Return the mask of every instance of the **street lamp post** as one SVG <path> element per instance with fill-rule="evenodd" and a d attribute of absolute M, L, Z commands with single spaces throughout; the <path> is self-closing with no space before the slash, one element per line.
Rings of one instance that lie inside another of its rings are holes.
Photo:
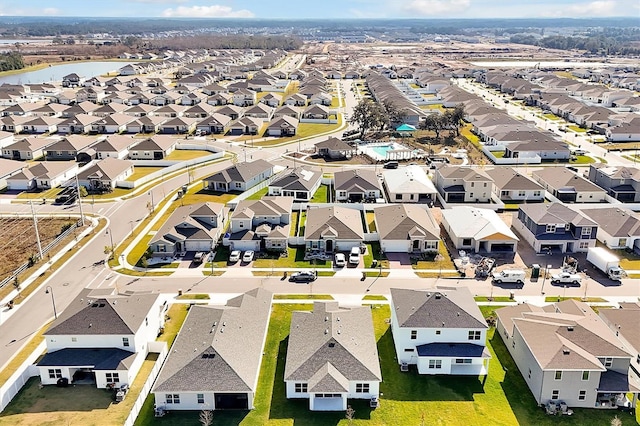
<path fill-rule="evenodd" d="M 149 193 L 151 197 L 151 212 L 153 213 L 155 211 L 155 207 L 153 191 L 149 191 Z"/>
<path fill-rule="evenodd" d="M 112 230 L 111 232 L 110 227 L 108 227 L 106 231 L 106 234 L 109 235 L 110 239 L 111 247 L 111 256 L 109 257 L 113 257 L 114 253 L 114 244 L 112 234 Z"/>
<path fill-rule="evenodd" d="M 45 289 L 45 294 L 51 294 L 52 303 L 54 315 L 54 318 L 57 319 L 57 313 L 56 308 L 54 295 L 53 290 L 51 286 L 46 286 Z"/>

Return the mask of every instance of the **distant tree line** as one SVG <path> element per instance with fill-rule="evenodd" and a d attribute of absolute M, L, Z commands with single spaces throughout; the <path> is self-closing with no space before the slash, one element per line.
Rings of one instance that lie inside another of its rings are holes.
<path fill-rule="evenodd" d="M 528 34 L 515 34 L 510 37 L 510 41 L 514 43 L 538 46 L 552 49 L 567 50 L 582 50 L 594 54 L 619 55 L 631 55 L 640 54 L 640 47 L 633 46 L 632 42 L 636 42 L 640 41 L 640 33 L 636 33 L 635 37 L 632 32 L 626 32 L 625 37 L 620 34 L 614 36 L 603 33 L 585 36 L 548 36 L 539 39 L 532 35 Z"/>
<path fill-rule="evenodd" d="M 168 49 L 180 50 L 181 49 L 197 49 L 201 48 L 214 49 L 273 49 L 294 50 L 302 47 L 302 42 L 298 37 L 282 36 L 260 36 L 238 35 L 201 35 L 190 37 L 178 37 L 148 40 L 146 41 L 145 45 L 147 49 L 160 51 Z M 130 44 L 135 41 L 130 39 L 126 41 Z"/>
<path fill-rule="evenodd" d="M 22 55 L 15 51 L 8 53 L 0 55 L 0 71 L 6 71 L 23 69 L 25 66 Z"/>

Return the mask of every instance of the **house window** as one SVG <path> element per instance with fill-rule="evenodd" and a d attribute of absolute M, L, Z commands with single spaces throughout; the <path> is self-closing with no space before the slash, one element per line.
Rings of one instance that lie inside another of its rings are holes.
<path fill-rule="evenodd" d="M 570 229 L 570 225 L 568 222 L 565 226 L 565 231 L 569 231 Z"/>
<path fill-rule="evenodd" d="M 129 342 L 129 338 L 128 337 L 124 337 L 123 336 L 122 341 L 124 347 L 128 347 L 130 346 Z"/>
<path fill-rule="evenodd" d="M 469 198 L 473 198 L 474 194 L 472 193 L 470 193 L 469 196 Z"/>
<path fill-rule="evenodd" d="M 555 233 L 556 229 L 556 225 L 554 224 L 547 224 L 546 227 L 546 233 Z"/>
<path fill-rule="evenodd" d="M 579 393 L 578 400 L 582 400 L 581 401 L 586 399 L 586 390 L 580 390 Z"/>
<path fill-rule="evenodd" d="M 159 244 L 158 247 L 158 252 L 166 252 L 166 245 L 162 244 Z"/>
<path fill-rule="evenodd" d="M 345 197 L 347 196 L 347 192 L 345 191 L 340 191 L 339 194 L 340 197 Z"/>
<path fill-rule="evenodd" d="M 295 383 L 295 393 L 307 393 L 308 391 L 308 384 L 306 383 Z"/>
<path fill-rule="evenodd" d="M 55 379 L 62 378 L 62 374 L 61 369 L 50 369 L 48 370 L 49 378 L 51 379 Z"/>
<path fill-rule="evenodd" d="M 414 194 L 410 194 L 410 200 L 414 200 Z"/>
<path fill-rule="evenodd" d="M 119 373 L 105 373 L 105 378 L 108 384 L 109 383 L 118 383 L 119 381 Z"/>
<path fill-rule="evenodd" d="M 414 352 L 414 348 L 406 348 L 405 347 L 404 352 L 410 353 Z"/>
<path fill-rule="evenodd" d="M 560 370 L 559 370 L 555 371 L 554 381 L 555 380 L 562 380 L 562 371 Z"/>
<path fill-rule="evenodd" d="M 481 338 L 481 331 L 479 330 L 472 330 L 468 332 L 468 340 L 480 340 Z"/>
<path fill-rule="evenodd" d="M 413 340 L 417 339 L 417 330 L 411 330 L 411 340 Z"/>
<path fill-rule="evenodd" d="M 512 348 L 515 348 L 516 344 L 515 345 L 515 340 L 513 340 L 512 343 Z"/>
<path fill-rule="evenodd" d="M 425 242 L 424 246 L 426 250 L 437 250 L 438 248 L 438 241 L 425 241 Z"/>
<path fill-rule="evenodd" d="M 579 244 L 579 248 L 581 249 L 585 249 L 589 248 L 589 242 L 580 242 Z"/>
<path fill-rule="evenodd" d="M 429 360 L 429 369 L 441 369 L 442 361 L 443 360 L 435 360 L 431 359 L 433 360 Z"/>
<path fill-rule="evenodd" d="M 591 228 L 589 227 L 583 227 L 581 233 L 582 236 L 590 236 L 591 234 Z"/>
<path fill-rule="evenodd" d="M 440 335 L 441 334 L 441 330 L 436 330 L 435 333 L 436 335 Z"/>
<path fill-rule="evenodd" d="M 166 403 L 169 404 L 180 404 L 180 395 L 178 394 L 166 394 L 165 397 Z"/>
<path fill-rule="evenodd" d="M 582 374 L 582 379 L 583 381 L 587 381 L 589 380 L 590 372 L 591 371 L 583 371 Z"/>
<path fill-rule="evenodd" d="M 559 390 L 553 390 L 552 393 L 551 399 L 554 400 L 558 400 L 559 398 Z"/>
<path fill-rule="evenodd" d="M 76 337 L 72 337 L 71 340 L 73 342 L 77 342 L 77 338 Z"/>
<path fill-rule="evenodd" d="M 236 188 L 241 188 L 241 184 L 240 182 L 236 182 L 235 185 Z"/>
<path fill-rule="evenodd" d="M 541 191 L 537 190 L 538 191 L 534 191 L 533 194 L 534 197 L 540 197 L 541 195 Z"/>
<path fill-rule="evenodd" d="M 402 200 L 402 194 L 395 194 L 395 199 L 398 200 Z"/>
<path fill-rule="evenodd" d="M 204 404 L 205 400 L 204 398 L 204 394 L 200 393 L 198 394 L 197 395 L 197 403 L 202 404 Z"/>
<path fill-rule="evenodd" d="M 471 182 L 471 187 L 474 187 L 475 183 L 473 182 Z"/>
<path fill-rule="evenodd" d="M 356 383 L 356 393 L 369 393 L 369 383 Z"/>
<path fill-rule="evenodd" d="M 455 358 L 455 363 L 458 364 L 470 364 L 472 363 L 472 359 L 468 358 L 457 358 L 456 360 Z"/>
<path fill-rule="evenodd" d="M 525 191 L 519 191 L 518 193 L 519 197 L 524 197 L 526 195 Z"/>
<path fill-rule="evenodd" d="M 531 369 L 528 369 L 528 376 L 529 380 L 531 377 L 531 373 L 532 373 Z"/>
<path fill-rule="evenodd" d="M 604 366 L 607 367 L 607 368 L 612 366 L 613 362 L 613 358 L 609 357 L 608 356 L 605 360 Z"/>
<path fill-rule="evenodd" d="M 472 240 L 470 238 L 466 238 L 462 240 L 462 245 L 465 246 L 471 246 Z"/>
<path fill-rule="evenodd" d="M 618 244 L 619 247 L 625 246 L 626 248 L 627 243 L 627 239 L 625 238 L 620 238 Z"/>

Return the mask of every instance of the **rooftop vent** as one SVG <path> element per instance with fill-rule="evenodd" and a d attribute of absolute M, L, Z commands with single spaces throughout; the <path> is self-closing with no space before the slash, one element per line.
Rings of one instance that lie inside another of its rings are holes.
<path fill-rule="evenodd" d="M 441 294 L 437 293 L 435 295 L 435 299 L 441 299 Z"/>
<path fill-rule="evenodd" d="M 568 326 L 567 329 L 567 331 L 574 331 L 574 327 L 572 326 Z"/>
<path fill-rule="evenodd" d="M 331 348 L 335 347 L 335 343 L 333 342 L 331 342 L 327 345 Z"/>
<path fill-rule="evenodd" d="M 570 354 L 570 350 L 565 348 L 564 350 L 563 348 L 563 355 L 568 355 Z"/>

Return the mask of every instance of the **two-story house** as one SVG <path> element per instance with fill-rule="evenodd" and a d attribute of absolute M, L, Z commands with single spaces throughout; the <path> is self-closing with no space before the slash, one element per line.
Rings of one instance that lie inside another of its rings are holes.
<path fill-rule="evenodd" d="M 536 252 L 549 252 L 558 251 L 562 253 L 570 252 L 586 252 L 588 248 L 596 246 L 596 237 L 598 230 L 598 224 L 579 211 L 575 211 L 560 203 L 552 203 L 550 204 L 531 204 L 521 205 L 517 217 L 513 222 L 513 227 L 533 247 Z"/>
<path fill-rule="evenodd" d="M 110 385 L 132 384 L 149 350 L 149 343 L 155 340 L 163 325 L 166 308 L 159 294 L 114 293 L 113 289 L 83 289 L 73 302 L 57 317 L 44 334 L 48 353 L 37 363 L 42 385 L 56 384 L 59 379 L 68 379 L 69 383 L 79 382 L 95 384 L 97 388 L 104 388 Z"/>
<path fill-rule="evenodd" d="M 192 306 L 152 389 L 156 406 L 169 411 L 184 410 L 242 410 L 253 409 L 258 380 L 271 309 L 271 292 L 257 288 L 230 299 L 225 306 Z"/>
<path fill-rule="evenodd" d="M 435 173 L 435 184 L 439 194 L 443 198 L 446 203 L 487 203 L 491 201 L 494 183 L 492 179 L 483 172 L 473 168 L 453 166 L 445 166 L 437 169 Z"/>
<path fill-rule="evenodd" d="M 562 202 L 567 203 L 595 203 L 607 201 L 605 200 L 606 191 L 593 183 L 568 169 L 563 167 L 547 167 L 541 170 L 537 170 L 532 173 L 532 177 L 545 188 L 545 190 Z"/>
<path fill-rule="evenodd" d="M 636 213 L 628 209 L 616 207 L 607 207 L 609 208 L 583 209 L 580 211 L 599 225 L 596 237 L 598 241 L 604 244 L 611 249 L 627 249 L 634 250 L 636 253 L 640 251 L 640 216 Z"/>
<path fill-rule="evenodd" d="M 251 250 L 258 251 L 262 249 L 274 251 L 285 251 L 287 247 L 287 241 L 289 234 L 292 207 L 294 198 L 289 196 L 266 196 L 259 200 L 241 200 L 236 207 L 230 219 L 230 225 L 224 240 L 225 245 L 229 245 L 232 250 Z"/>
<path fill-rule="evenodd" d="M 355 169 L 349 170 L 338 171 L 334 173 L 334 188 L 336 201 L 346 201 L 361 202 L 365 200 L 374 200 L 382 198 L 382 190 L 380 181 L 374 170 L 366 169 Z"/>
<path fill-rule="evenodd" d="M 208 252 L 215 249 L 224 226 L 225 217 L 224 212 L 224 205 L 219 203 L 206 202 L 198 204 L 178 207 L 160 229 L 154 234 L 148 246 L 155 257 L 173 257 L 183 252 Z"/>
<path fill-rule="evenodd" d="M 590 165 L 588 176 L 590 181 L 597 185 L 606 191 L 608 195 L 621 202 L 636 202 L 640 201 L 640 169 L 633 167 L 613 166 L 602 163 Z"/>
<path fill-rule="evenodd" d="M 250 188 L 267 179 L 273 175 L 273 165 L 265 160 L 259 159 L 252 162 L 248 162 L 238 163 L 203 179 L 204 189 L 219 192 L 230 192 L 234 191 L 243 192 Z"/>
<path fill-rule="evenodd" d="M 637 394 L 640 384 L 630 373 L 631 353 L 593 310 L 583 302 L 571 299 L 542 307 L 524 303 L 496 310 L 497 318 L 496 331 L 501 337 L 537 403 L 544 404 L 563 401 L 570 407 L 599 408 L 616 408 L 627 403 L 626 393 L 631 392 Z"/>
<path fill-rule="evenodd" d="M 509 167 L 498 167 L 485 172 L 493 181 L 493 186 L 494 194 L 502 201 L 507 203 L 520 202 L 542 202 L 545 198 L 545 190 L 541 185 L 524 175 Z"/>
<path fill-rule="evenodd" d="M 491 356 L 486 346 L 487 324 L 472 295 L 466 287 L 437 287 L 430 290 L 416 290 L 391 288 L 391 326 L 396 352 L 396 358 L 402 369 L 406 371 L 409 365 L 415 365 L 419 374 L 458 375 L 487 375 Z"/>
<path fill-rule="evenodd" d="M 630 369 L 629 373 L 635 383 L 640 382 L 640 336 L 637 332 L 637 326 L 640 321 L 640 302 L 631 302 L 629 303 L 619 303 L 619 309 L 609 308 L 603 308 L 599 310 L 599 316 L 624 345 L 632 355 L 630 365 Z M 634 407 L 636 402 L 634 400 Z"/>
<path fill-rule="evenodd" d="M 348 399 L 363 399 L 368 400 L 379 395 L 379 386 L 382 378 L 373 326 L 371 309 L 365 306 L 348 309 L 339 307 L 337 302 L 314 302 L 313 311 L 294 311 L 292 315 L 285 365 L 284 378 L 286 385 L 286 394 L 288 399 L 308 399 L 310 411 L 346 411 Z"/>
<path fill-rule="evenodd" d="M 268 196 L 283 196 L 292 197 L 297 201 L 310 201 L 314 194 L 320 186 L 322 181 L 322 172 L 303 167 L 299 167 L 284 172 L 277 177 L 269 184 L 268 191 Z"/>

